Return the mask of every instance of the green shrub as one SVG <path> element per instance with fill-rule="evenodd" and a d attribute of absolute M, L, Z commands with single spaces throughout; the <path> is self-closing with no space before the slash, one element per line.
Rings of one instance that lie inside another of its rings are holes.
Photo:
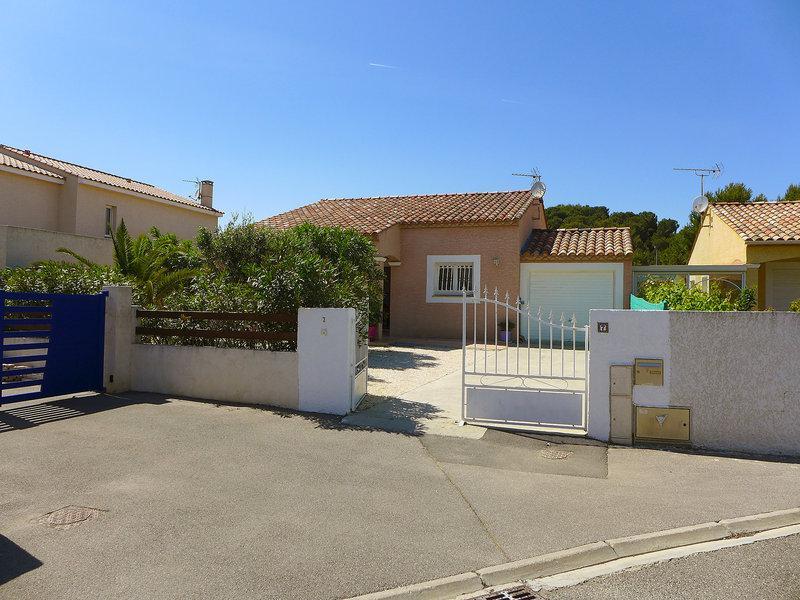
<path fill-rule="evenodd" d="M 123 223 L 114 235 L 115 263 L 113 267 L 98 265 L 65 249 L 66 253 L 80 260 L 78 264 L 50 261 L 28 267 L 0 270 L 0 289 L 50 293 L 98 293 L 105 285 L 127 285 L 132 287 L 134 302 L 142 307 L 175 310 L 203 310 L 223 312 L 294 312 L 301 307 L 355 307 L 359 312 L 359 331 L 365 336 L 369 322 L 378 322 L 382 304 L 382 270 L 377 266 L 375 249 L 370 239 L 354 230 L 304 225 L 285 230 L 271 230 L 245 221 L 236 221 L 217 232 L 202 230 L 195 245 L 154 229 L 147 234 L 131 239 Z M 228 347 L 267 347 L 263 342 L 219 340 L 213 344 Z M 235 329 L 279 330 L 286 326 L 228 322 Z M 209 344 L 207 340 L 170 340 L 172 344 Z M 163 326 L 182 328 L 193 325 L 180 320 Z M 268 346 L 287 350 L 292 345 L 282 342 Z"/>
<path fill-rule="evenodd" d="M 686 287 L 683 283 L 670 280 L 649 279 L 640 286 L 639 292 L 641 297 L 651 303 L 666 302 L 667 310 L 722 311 L 749 311 L 756 305 L 756 292 L 751 288 L 745 287 L 737 295 L 722 289 L 718 282 L 711 281 L 707 292 L 696 286 Z"/>
<path fill-rule="evenodd" d="M 100 292 L 105 285 L 132 285 L 131 280 L 111 267 L 107 266 L 77 264 L 54 261 L 46 261 L 24 268 L 6 268 L 0 272 L 0 288 L 8 291 L 50 293 L 79 294 L 95 294 Z"/>

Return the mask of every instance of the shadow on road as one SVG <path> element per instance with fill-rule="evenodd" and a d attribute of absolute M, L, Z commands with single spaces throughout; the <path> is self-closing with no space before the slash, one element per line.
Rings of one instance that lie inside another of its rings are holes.
<path fill-rule="evenodd" d="M 23 574 L 42 566 L 42 562 L 9 539 L 0 534 L 0 586 Z"/>
<path fill-rule="evenodd" d="M 163 397 L 156 395 L 135 393 L 122 396 L 114 396 L 103 394 L 99 394 L 35 403 L 27 403 L 21 406 L 4 408 L 0 412 L 0 433 L 32 428 L 48 423 L 84 416 L 137 404 L 164 404 L 167 400 Z"/>

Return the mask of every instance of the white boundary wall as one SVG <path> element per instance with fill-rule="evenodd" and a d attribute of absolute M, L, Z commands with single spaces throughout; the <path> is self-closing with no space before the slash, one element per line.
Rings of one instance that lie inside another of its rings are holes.
<path fill-rule="evenodd" d="M 109 296 L 106 312 L 106 340 L 104 380 L 107 392 L 120 393 L 129 390 L 227 402 L 274 406 L 304 411 L 343 415 L 350 412 L 356 386 L 354 370 L 356 355 L 356 333 L 355 310 L 334 308 L 302 309 L 298 312 L 298 352 L 277 352 L 197 346 L 176 346 L 135 343 L 135 307 L 131 306 L 131 290 L 125 287 L 108 287 Z"/>
<path fill-rule="evenodd" d="M 659 358 L 664 360 L 664 387 L 634 386 L 633 403 L 640 406 L 686 407 L 691 409 L 691 441 L 694 446 L 716 450 L 800 456 L 800 314 L 783 312 L 708 312 L 592 310 L 591 315 L 590 344 L 590 398 L 589 437 L 607 441 L 610 427 L 609 396 L 609 366 L 613 364 L 633 364 L 634 358 Z M 609 334 L 597 333 L 597 322 L 609 322 Z"/>
<path fill-rule="evenodd" d="M 292 409 L 298 409 L 298 357 L 296 352 L 274 352 L 245 349 L 231 349 L 201 346 L 175 346 L 148 344 L 134 344 L 132 357 L 133 367 L 132 389 L 136 391 L 151 392 L 247 404 L 264 404 Z"/>

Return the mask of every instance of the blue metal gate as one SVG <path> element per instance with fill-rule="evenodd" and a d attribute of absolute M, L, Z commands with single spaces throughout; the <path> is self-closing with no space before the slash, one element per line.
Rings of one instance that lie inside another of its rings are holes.
<path fill-rule="evenodd" d="M 103 365 L 106 293 L 95 295 L 48 294 L 7 292 L 0 290 L 0 355 L 2 359 L 2 376 L 0 380 L 0 404 L 87 391 L 103 391 Z"/>

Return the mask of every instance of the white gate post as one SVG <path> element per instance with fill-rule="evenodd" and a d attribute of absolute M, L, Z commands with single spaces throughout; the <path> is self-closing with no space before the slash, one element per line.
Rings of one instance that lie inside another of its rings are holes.
<path fill-rule="evenodd" d="M 301 308 L 298 312 L 298 341 L 297 345 L 298 365 L 299 407 L 300 411 L 343 415 L 349 413 L 351 408 L 355 359 L 356 313 L 354 308 Z"/>

